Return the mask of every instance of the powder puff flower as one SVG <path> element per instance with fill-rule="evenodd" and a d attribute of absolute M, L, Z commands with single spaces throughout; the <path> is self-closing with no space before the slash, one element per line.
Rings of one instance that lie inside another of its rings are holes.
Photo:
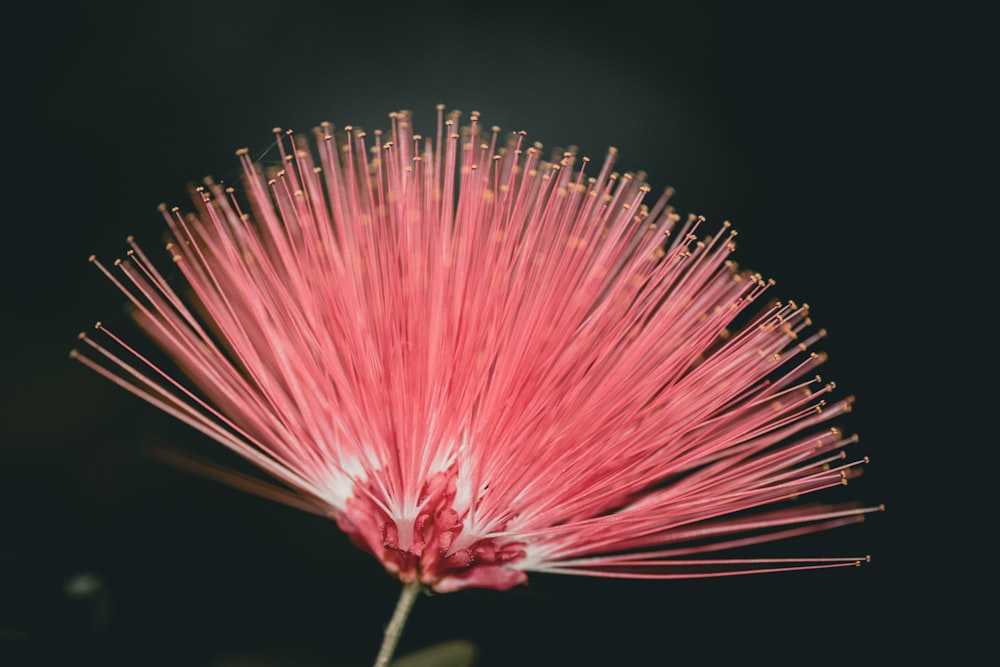
<path fill-rule="evenodd" d="M 242 177 L 237 188 L 207 180 L 195 193 L 196 215 L 161 207 L 173 238 L 167 247 L 184 280 L 172 280 L 130 237 L 127 258 L 99 268 L 129 299 L 139 325 L 177 367 L 170 369 L 102 324 L 75 359 L 243 456 L 281 484 L 275 486 L 231 472 L 212 473 L 237 486 L 331 517 L 350 538 L 408 586 L 402 618 L 420 586 L 444 593 L 470 587 L 505 589 L 524 583 L 531 572 L 630 578 L 666 579 L 856 565 L 860 558 L 739 558 L 733 550 L 854 523 L 879 507 L 805 502 L 810 494 L 846 483 L 865 460 L 844 454 L 857 440 L 830 423 L 850 408 L 851 398 L 831 400 L 835 387 L 815 374 L 825 357 L 812 349 L 825 332 L 813 330 L 806 304 L 765 302 L 771 283 L 738 268 L 730 258 L 735 234 L 727 223 L 706 233 L 704 219 L 678 216 L 668 204 L 670 189 L 650 203 L 642 174 L 614 172 L 614 148 L 596 168 L 572 150 L 546 162 L 539 144 L 482 127 L 475 112 L 465 128 L 439 107 L 435 138 L 414 135 L 409 113 L 392 113 L 390 133 L 317 127 L 314 143 L 275 129 L 276 164 L 264 167 L 239 150 Z"/>

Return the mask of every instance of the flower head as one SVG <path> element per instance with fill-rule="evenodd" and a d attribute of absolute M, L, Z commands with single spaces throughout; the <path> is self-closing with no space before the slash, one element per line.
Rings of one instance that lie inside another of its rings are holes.
<path fill-rule="evenodd" d="M 435 138 L 416 136 L 408 113 L 392 113 L 389 134 L 319 126 L 314 142 L 276 130 L 274 166 L 262 166 L 241 149 L 239 187 L 208 181 L 195 192 L 196 215 L 161 207 L 173 239 L 167 246 L 187 289 L 179 289 L 130 238 L 128 257 L 111 268 L 91 259 L 130 299 L 138 323 L 179 368 L 171 372 L 103 325 L 76 359 L 236 452 L 280 482 L 281 488 L 232 473 L 216 473 L 230 482 L 332 518 L 358 544 L 404 582 L 419 581 L 441 592 L 469 587 L 510 588 L 537 572 L 662 579 L 852 565 L 858 558 L 731 558 L 728 551 L 852 523 L 878 507 L 800 503 L 802 496 L 845 483 L 863 462 L 843 455 L 856 439 L 829 425 L 852 401 L 829 399 L 835 388 L 815 374 L 824 357 L 811 349 L 824 334 L 813 330 L 806 305 L 764 302 L 771 283 L 731 262 L 735 232 L 726 224 L 705 234 L 702 218 L 678 216 L 668 204 L 670 189 L 648 203 L 649 188 L 638 174 L 613 172 L 614 150 L 598 166 L 570 151 L 546 162 L 540 144 L 482 127 L 475 112 L 466 128 L 439 107 Z"/>

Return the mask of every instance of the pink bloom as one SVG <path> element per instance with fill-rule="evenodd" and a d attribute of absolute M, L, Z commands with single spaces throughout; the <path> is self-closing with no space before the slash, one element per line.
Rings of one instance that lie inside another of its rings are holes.
<path fill-rule="evenodd" d="M 614 149 L 597 169 L 571 152 L 550 163 L 523 136 L 483 130 L 475 113 L 465 129 L 439 110 L 435 140 L 414 135 L 407 113 L 392 114 L 392 132 L 372 138 L 347 126 L 340 140 L 328 124 L 316 129 L 316 148 L 276 130 L 280 163 L 264 169 L 239 150 L 243 179 L 236 189 L 209 182 L 196 193 L 197 216 L 161 208 L 174 237 L 168 248 L 190 291 L 183 296 L 131 238 L 128 259 L 100 269 L 131 299 L 138 323 L 181 370 L 172 374 L 100 323 L 104 344 L 81 334 L 91 355 L 73 354 L 86 365 L 221 443 L 283 483 L 281 488 L 229 472 L 213 473 L 231 483 L 329 517 L 403 582 L 420 581 L 441 592 L 476 586 L 503 590 L 526 581 L 528 572 L 664 579 L 854 565 L 859 558 L 733 558 L 731 550 L 853 523 L 879 507 L 798 503 L 802 496 L 845 483 L 865 460 L 845 459 L 844 448 L 856 442 L 829 422 L 849 409 L 850 399 L 826 402 L 834 387 L 815 374 L 824 357 L 810 350 L 824 332 L 813 332 L 805 304 L 771 303 L 758 310 L 771 283 L 735 267 L 730 225 L 700 237 L 703 219 L 681 219 L 667 204 L 670 192 L 644 204 L 649 188 L 637 174 L 613 172 Z"/>

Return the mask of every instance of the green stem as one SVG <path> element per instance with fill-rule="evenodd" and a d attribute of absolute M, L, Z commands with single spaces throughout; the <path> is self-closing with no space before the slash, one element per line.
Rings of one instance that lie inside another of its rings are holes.
<path fill-rule="evenodd" d="M 391 620 L 385 629 L 383 642 L 373 667 L 388 667 L 399 641 L 404 626 L 417 597 L 423 587 L 418 579 L 404 585 Z"/>

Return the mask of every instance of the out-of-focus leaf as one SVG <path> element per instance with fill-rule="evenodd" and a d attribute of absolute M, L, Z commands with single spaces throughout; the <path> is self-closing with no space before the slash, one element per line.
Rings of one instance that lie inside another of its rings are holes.
<path fill-rule="evenodd" d="M 472 642 L 465 640 L 451 640 L 409 653 L 396 659 L 391 663 L 391 667 L 472 667 L 475 663 L 478 656 L 478 650 Z"/>

